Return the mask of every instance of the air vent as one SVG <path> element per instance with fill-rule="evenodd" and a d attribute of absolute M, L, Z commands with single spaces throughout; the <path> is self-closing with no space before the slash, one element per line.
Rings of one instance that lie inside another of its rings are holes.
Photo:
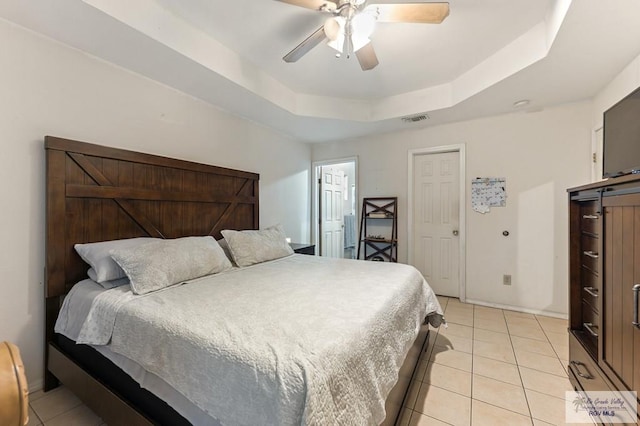
<path fill-rule="evenodd" d="M 426 114 L 422 114 L 420 115 L 405 117 L 402 118 L 402 121 L 406 123 L 413 123 L 418 122 L 429 119 L 429 116 Z"/>

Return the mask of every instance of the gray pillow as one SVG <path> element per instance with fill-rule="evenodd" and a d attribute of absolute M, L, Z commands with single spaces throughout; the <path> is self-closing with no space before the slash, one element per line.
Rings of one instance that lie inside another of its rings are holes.
<path fill-rule="evenodd" d="M 75 244 L 74 248 L 81 258 L 94 269 L 96 276 L 93 280 L 100 283 L 126 277 L 125 273 L 110 256 L 110 251 L 136 247 L 157 240 L 156 238 L 144 237 L 139 238 L 124 239 L 82 244 Z"/>
<path fill-rule="evenodd" d="M 277 225 L 263 230 L 249 230 L 243 231 L 223 230 L 222 234 L 228 245 L 231 253 L 236 264 L 241 267 L 276 259 L 290 255 L 294 253 L 292 249 L 286 240 L 286 235 L 281 225 Z"/>
<path fill-rule="evenodd" d="M 217 273 L 230 269 L 232 265 L 215 239 L 211 237 L 185 237 L 172 240 L 158 240 L 132 249 L 112 250 L 110 255 L 126 273 L 130 280 L 132 291 L 136 294 L 143 294 L 206 275 Z"/>
<path fill-rule="evenodd" d="M 97 280 L 97 274 L 93 268 L 91 268 L 86 272 L 91 280 L 97 283 L 106 289 L 112 289 L 112 288 L 130 284 L 128 277 L 118 278 L 119 279 L 110 280 L 99 282 Z M 121 270 L 119 266 L 117 267 Z M 124 273 L 124 271 L 121 272 Z"/>

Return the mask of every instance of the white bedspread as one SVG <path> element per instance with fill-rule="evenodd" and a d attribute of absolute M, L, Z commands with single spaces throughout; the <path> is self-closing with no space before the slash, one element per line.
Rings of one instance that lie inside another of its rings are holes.
<path fill-rule="evenodd" d="M 96 297 L 78 340 L 88 344 L 110 345 L 110 349 L 135 361 L 164 380 L 208 414 L 228 425 L 274 425 L 379 424 L 384 418 L 384 404 L 387 394 L 398 378 L 398 370 L 428 313 L 442 314 L 437 299 L 418 271 L 406 265 L 293 255 L 282 259 L 195 280 L 186 284 L 137 297 L 124 288 L 109 290 Z M 440 315 L 433 315 L 434 325 L 439 325 Z"/>

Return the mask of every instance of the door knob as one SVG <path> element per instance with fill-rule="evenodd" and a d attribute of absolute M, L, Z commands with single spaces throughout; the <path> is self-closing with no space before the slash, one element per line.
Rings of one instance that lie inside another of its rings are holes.
<path fill-rule="evenodd" d="M 459 232 L 458 230 L 453 230 L 453 234 L 454 236 L 458 236 Z"/>

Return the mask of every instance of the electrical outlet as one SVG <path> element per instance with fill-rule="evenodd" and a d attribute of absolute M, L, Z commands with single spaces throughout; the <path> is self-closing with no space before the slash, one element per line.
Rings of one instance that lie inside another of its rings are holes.
<path fill-rule="evenodd" d="M 507 285 L 510 286 L 511 284 L 511 275 L 509 275 L 505 274 L 504 276 L 503 274 L 503 285 Z"/>

